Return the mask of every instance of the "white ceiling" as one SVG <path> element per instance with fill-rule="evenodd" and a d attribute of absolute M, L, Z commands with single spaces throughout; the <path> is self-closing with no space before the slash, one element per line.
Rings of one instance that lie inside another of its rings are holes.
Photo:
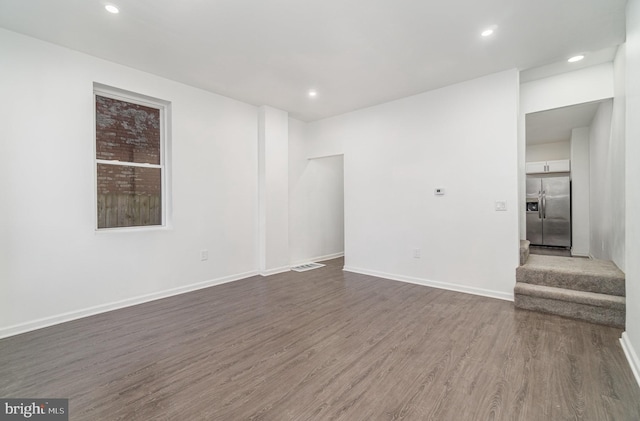
<path fill-rule="evenodd" d="M 293 117 L 310 121 L 373 105 L 511 68 L 526 69 L 563 61 L 571 55 L 611 49 L 624 42 L 624 11 L 626 0 L 233 0 L 112 0 L 122 11 L 117 16 L 104 11 L 105 0 L 0 0 L 0 26 L 112 61 L 257 105 L 268 105 L 288 111 Z M 498 25 L 495 34 L 485 39 L 478 34 L 489 25 Z M 312 100 L 306 93 L 313 88 L 319 95 Z"/>
<path fill-rule="evenodd" d="M 527 145 L 532 145 L 568 141 L 571 137 L 571 131 L 573 128 L 586 127 L 590 126 L 599 106 L 602 101 L 592 102 L 545 111 L 528 114 L 526 116 L 526 141 Z"/>

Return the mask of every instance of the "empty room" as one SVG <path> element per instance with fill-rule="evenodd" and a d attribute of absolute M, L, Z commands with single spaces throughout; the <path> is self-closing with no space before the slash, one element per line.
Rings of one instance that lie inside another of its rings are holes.
<path fill-rule="evenodd" d="M 285 0 L 195 1 L 141 0 L 0 0 L 0 420 L 640 420 L 640 0 L 491 1 Z"/>

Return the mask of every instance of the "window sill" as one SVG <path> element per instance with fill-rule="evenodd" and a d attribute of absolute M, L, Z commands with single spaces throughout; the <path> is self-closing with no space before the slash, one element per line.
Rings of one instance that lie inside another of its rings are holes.
<path fill-rule="evenodd" d="M 169 231 L 173 229 L 170 225 L 155 225 L 153 226 L 143 226 L 123 227 L 103 228 L 95 229 L 95 234 L 100 235 L 116 233 L 132 233 L 139 232 L 162 231 Z"/>

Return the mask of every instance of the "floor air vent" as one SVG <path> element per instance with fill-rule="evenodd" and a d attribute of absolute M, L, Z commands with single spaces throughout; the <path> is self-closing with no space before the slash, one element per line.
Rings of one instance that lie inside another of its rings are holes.
<path fill-rule="evenodd" d="M 314 263 L 307 263 L 298 265 L 290 267 L 292 271 L 302 272 L 318 268 L 325 266 L 324 264 Z"/>

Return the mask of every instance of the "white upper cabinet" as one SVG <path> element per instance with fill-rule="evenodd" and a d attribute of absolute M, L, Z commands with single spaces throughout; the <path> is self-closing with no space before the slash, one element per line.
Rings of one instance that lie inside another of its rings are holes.
<path fill-rule="evenodd" d="M 570 170 L 570 160 L 554 160 L 550 161 L 547 161 L 547 172 L 569 172 Z"/>
<path fill-rule="evenodd" d="M 527 162 L 526 165 L 526 172 L 527 174 L 538 173 L 542 173 L 546 172 L 546 161 L 542 161 L 540 162 Z"/>
<path fill-rule="evenodd" d="M 550 160 L 552 161 L 528 162 L 526 164 L 526 174 L 544 173 L 565 172 L 570 172 L 570 160 Z"/>

